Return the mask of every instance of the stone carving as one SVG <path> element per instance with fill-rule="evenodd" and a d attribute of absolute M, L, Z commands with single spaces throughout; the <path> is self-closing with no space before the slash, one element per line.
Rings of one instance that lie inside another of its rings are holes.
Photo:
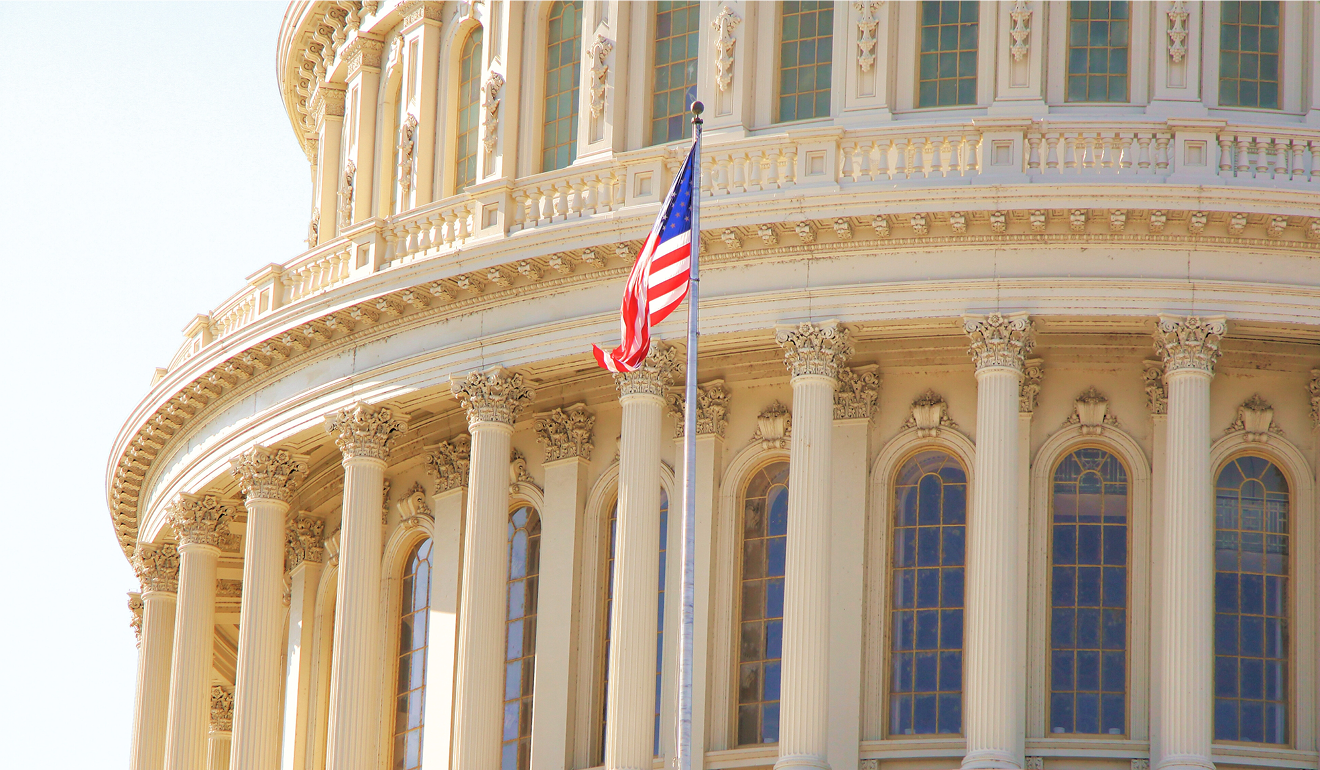
<path fill-rule="evenodd" d="M 315 248 L 319 241 L 319 229 L 320 211 L 319 208 L 314 210 L 310 219 L 308 227 L 308 235 L 305 241 L 309 249 Z"/>
<path fill-rule="evenodd" d="M 1074 232 L 1084 232 L 1086 228 L 1087 216 L 1087 211 L 1084 209 L 1072 209 L 1069 214 L 1069 221 L 1070 229 Z"/>
<path fill-rule="evenodd" d="M 1308 383 L 1308 387 L 1310 406 L 1310 416 L 1313 422 L 1313 426 L 1320 427 L 1320 369 L 1312 369 L 1310 372 L 1310 379 Z"/>
<path fill-rule="evenodd" d="M 494 152 L 498 131 L 500 99 L 499 93 L 505 83 L 503 75 L 497 71 L 491 71 L 488 76 L 483 87 L 484 101 L 483 106 L 484 114 L 482 143 L 487 152 Z"/>
<path fill-rule="evenodd" d="M 289 572 L 304 562 L 323 563 L 324 553 L 322 548 L 324 527 L 324 520 L 305 512 L 289 514 L 286 523 L 285 571 Z"/>
<path fill-rule="evenodd" d="M 590 461 L 593 448 L 593 432 L 595 417 L 582 402 L 563 408 L 558 408 L 536 416 L 535 427 L 537 441 L 545 446 L 545 463 L 570 458 L 580 458 Z"/>
<path fill-rule="evenodd" d="M 1237 236 L 1243 233 L 1247 224 L 1247 214 L 1239 212 L 1231 215 L 1228 224 L 1228 232 L 1230 235 Z"/>
<path fill-rule="evenodd" d="M 1043 359 L 1033 358 L 1024 361 L 1023 374 L 1019 389 L 1019 413 L 1034 413 L 1044 373 L 1043 366 Z"/>
<path fill-rule="evenodd" d="M 423 516 L 427 519 L 433 519 L 432 509 L 427 501 L 427 496 L 424 488 L 420 482 L 415 482 L 405 495 L 396 505 L 396 509 L 399 515 L 400 525 L 407 529 L 413 529 L 423 524 Z"/>
<path fill-rule="evenodd" d="M 184 493 L 167 507 L 167 518 L 178 539 L 180 546 L 199 545 L 219 548 L 222 543 L 232 537 L 229 527 L 234 515 L 234 507 L 221 501 L 217 496 L 209 494 L 198 496 Z"/>
<path fill-rule="evenodd" d="M 716 56 L 715 61 L 717 86 L 720 92 L 730 91 L 733 75 L 735 39 L 733 30 L 743 20 L 725 4 L 712 23 L 715 33 L 714 43 Z"/>
<path fill-rule="evenodd" d="M 1272 239 L 1276 239 L 1281 238 L 1288 223 L 1288 218 L 1285 216 L 1271 216 L 1267 222 L 1266 229 L 1266 236 Z"/>
<path fill-rule="evenodd" d="M 1163 415 L 1167 413 L 1167 393 L 1164 380 L 1164 364 L 1160 361 L 1148 361 L 1143 362 L 1144 368 L 1143 379 L 1147 400 L 1148 410 L 1154 415 Z"/>
<path fill-rule="evenodd" d="M 1150 770 L 1150 763 L 1149 759 L 1131 759 L 1130 766 L 1131 770 Z"/>
<path fill-rule="evenodd" d="M 384 477 L 382 483 L 382 498 L 381 520 L 383 525 L 388 524 L 389 504 L 391 487 L 392 483 L 390 478 Z"/>
<path fill-rule="evenodd" d="M 910 221 L 910 225 L 915 234 L 924 236 L 928 234 L 929 230 L 928 220 L 925 214 L 911 214 Z"/>
<path fill-rule="evenodd" d="M 862 759 L 859 763 L 859 770 L 880 770 L 880 760 L 872 758 L 870 759 Z"/>
<path fill-rule="evenodd" d="M 511 451 L 510 466 L 510 494 L 517 494 L 519 485 L 525 483 L 536 488 L 534 481 L 529 472 L 527 460 L 522 452 L 515 448 Z"/>
<path fill-rule="evenodd" d="M 1043 770 L 1043 758 L 1038 756 L 1031 757 L 1026 757 L 1024 770 Z"/>
<path fill-rule="evenodd" d="M 1109 227 L 1112 232 L 1121 232 L 1125 229 L 1127 217 L 1127 209 L 1115 209 L 1110 211 L 1110 216 Z"/>
<path fill-rule="evenodd" d="M 1173 0 L 1167 13 L 1168 25 L 1168 53 L 1171 61 L 1176 64 L 1183 61 L 1187 53 L 1187 42 L 1188 32 L 1186 26 L 1189 14 L 1185 0 Z"/>
<path fill-rule="evenodd" d="M 587 51 L 589 86 L 589 107 L 591 115 L 596 118 L 600 118 L 604 114 L 608 68 L 606 61 L 614 46 L 612 41 L 599 32 Z"/>
<path fill-rule="evenodd" d="M 418 122 L 415 116 L 408 114 L 400 128 L 398 151 L 399 158 L 398 165 L 399 182 L 401 190 L 406 195 L 411 191 L 414 177 L 414 162 L 415 144 Z"/>
<path fill-rule="evenodd" d="M 850 369 L 842 367 L 838 372 L 838 382 L 834 397 L 834 419 L 870 419 L 875 411 L 880 391 L 880 378 L 876 371 L 876 365 Z"/>
<path fill-rule="evenodd" d="M 757 232 L 765 245 L 769 246 L 778 244 L 778 234 L 772 225 L 765 223 L 758 225 Z"/>
<path fill-rule="evenodd" d="M 1007 229 L 1007 216 L 1005 212 L 1001 210 L 997 210 L 990 213 L 990 222 L 991 230 L 996 233 L 1004 233 Z"/>
<path fill-rule="evenodd" d="M 1320 218 L 1312 218 L 1309 222 L 1305 230 L 1305 236 L 1307 240 L 1312 241 L 1320 240 Z"/>
<path fill-rule="evenodd" d="M 136 642 L 140 647 L 142 630 L 144 604 L 140 594 L 135 592 L 130 592 L 128 595 L 128 607 L 130 611 L 130 626 L 134 632 Z"/>
<path fill-rule="evenodd" d="M 1190 216 L 1188 228 L 1190 233 L 1194 235 L 1199 235 L 1203 232 L 1208 222 L 1208 213 L 1204 211 L 1194 211 Z"/>
<path fill-rule="evenodd" d="M 788 407 L 776 400 L 758 415 L 757 420 L 758 427 L 752 438 L 753 443 L 759 441 L 763 450 L 778 449 L 787 449 L 791 433 L 791 413 Z"/>
<path fill-rule="evenodd" d="M 854 6 L 859 13 L 857 24 L 858 63 L 863 73 L 869 73 L 874 65 L 876 57 L 875 51 L 877 39 L 878 20 L 875 13 L 884 2 L 863 1 L 855 2 Z"/>
<path fill-rule="evenodd" d="M 635 371 L 615 374 L 614 379 L 621 398 L 633 395 L 648 395 L 663 399 L 668 391 L 672 381 L 682 370 L 682 365 L 676 348 L 654 340 L 649 353 Z"/>
<path fill-rule="evenodd" d="M 353 218 L 352 210 L 354 197 L 356 166 L 353 160 L 348 160 L 342 178 L 339 193 L 339 205 L 338 212 L 340 229 L 347 228 L 352 224 Z"/>
<path fill-rule="evenodd" d="M 1041 233 L 1045 232 L 1047 224 L 1047 213 L 1043 210 L 1038 209 L 1029 211 L 1029 225 L 1032 232 Z"/>
<path fill-rule="evenodd" d="M 1153 233 L 1159 233 L 1163 231 L 1167 222 L 1167 213 L 1163 210 L 1152 210 L 1149 215 L 1148 226 L 1149 231 Z"/>
<path fill-rule="evenodd" d="M 524 409 L 532 403 L 535 394 L 534 389 L 525 385 L 522 374 L 497 366 L 484 371 L 470 373 L 464 378 L 451 377 L 451 391 L 467 414 L 470 425 L 482 422 L 499 422 L 512 425 Z"/>
<path fill-rule="evenodd" d="M 232 725 L 234 702 L 234 692 L 232 687 L 221 685 L 213 685 L 211 691 L 210 714 L 210 731 L 214 733 L 225 733 L 232 731 Z"/>
<path fill-rule="evenodd" d="M 1090 387 L 1075 400 L 1073 411 L 1065 421 L 1064 425 L 1080 425 L 1082 435 L 1101 436 L 1105 425 L 1118 426 L 1118 421 L 1114 416 L 1108 413 L 1108 399 L 1093 387 Z"/>
<path fill-rule="evenodd" d="M 1247 442 L 1263 443 L 1268 441 L 1271 433 L 1282 435 L 1283 431 L 1279 426 L 1273 423 L 1274 410 L 1271 404 L 1265 401 L 1259 394 L 1255 394 L 1245 401 L 1238 409 L 1237 417 L 1225 432 L 1230 433 L 1238 431 L 1244 431 Z"/>
<path fill-rule="evenodd" d="M 264 499 L 290 502 L 293 494 L 306 476 L 308 469 L 308 457 L 297 455 L 286 449 L 269 449 L 261 445 L 255 445 L 230 461 L 231 475 L 239 480 L 240 489 L 247 500 Z"/>
<path fill-rule="evenodd" d="M 337 529 L 331 536 L 324 541 L 324 546 L 326 558 L 326 563 L 331 566 L 337 566 L 339 561 L 340 547 L 340 537 L 341 531 Z"/>
<path fill-rule="evenodd" d="M 811 222 L 803 220 L 798 222 L 794 225 L 794 230 L 800 239 L 805 244 L 815 243 L 816 238 L 816 232 L 815 228 Z"/>
<path fill-rule="evenodd" d="M 841 218 L 836 218 L 832 224 L 833 229 L 837 237 L 841 240 L 852 240 L 853 235 L 851 224 L 847 219 Z"/>
<path fill-rule="evenodd" d="M 805 376 L 823 376 L 833 379 L 854 350 L 849 329 L 835 321 L 825 321 L 818 326 L 808 323 L 802 323 L 795 326 L 777 326 L 775 333 L 777 343 L 784 348 L 785 362 L 792 377 Z"/>
<path fill-rule="evenodd" d="M 720 238 L 727 248 L 734 250 L 742 249 L 742 242 L 738 235 L 737 231 L 731 228 L 726 228 L 720 233 Z"/>
<path fill-rule="evenodd" d="M 1025 356 L 1030 353 L 1035 343 L 1034 324 L 1025 312 L 1009 314 L 993 313 L 985 316 L 967 314 L 963 319 L 964 331 L 971 339 L 969 351 L 978 369 L 989 367 L 1006 367 L 1022 371 Z"/>
<path fill-rule="evenodd" d="M 1185 318 L 1161 315 L 1157 322 L 1154 338 L 1156 352 L 1164 363 L 1166 372 L 1190 369 L 1213 374 L 1214 366 L 1220 354 L 1220 343 L 1227 329 L 1225 320 L 1221 317 L 1206 318 L 1191 316 Z"/>
<path fill-rule="evenodd" d="M 179 569 L 179 554 L 175 545 L 169 543 L 158 545 L 139 541 L 134 551 L 131 561 L 131 565 L 141 585 L 143 594 L 158 591 L 176 594 Z"/>
<path fill-rule="evenodd" d="M 467 434 L 461 434 L 448 441 L 441 442 L 426 458 L 424 462 L 428 473 L 435 482 L 435 494 L 466 486 L 468 482 L 470 462 L 471 440 Z"/>
<path fill-rule="evenodd" d="M 957 428 L 956 424 L 949 416 L 947 412 L 947 404 L 942 396 L 932 390 L 928 389 L 913 401 L 911 407 L 912 414 L 902 427 L 909 429 L 916 429 L 918 438 L 932 438 L 937 436 L 942 428 Z"/>
<path fill-rule="evenodd" d="M 218 598 L 241 599 L 242 593 L 242 581 L 237 579 L 225 579 L 224 578 L 216 580 L 215 596 Z"/>
<path fill-rule="evenodd" d="M 727 425 L 726 417 L 728 406 L 729 392 L 721 378 L 702 384 L 698 384 L 697 395 L 696 435 L 717 435 L 723 439 Z M 685 434 L 685 407 L 686 397 L 683 389 L 674 389 L 667 394 L 668 413 L 676 420 L 675 438 L 682 438 Z"/>
<path fill-rule="evenodd" d="M 889 237 L 891 232 L 891 227 L 889 219 L 883 215 L 874 215 L 871 220 L 871 224 L 872 228 L 878 237 L 885 238 Z"/>
<path fill-rule="evenodd" d="M 389 407 L 375 407 L 364 402 L 358 402 L 352 406 L 345 408 L 325 418 L 324 427 L 327 433 L 335 436 L 335 442 L 346 459 L 362 457 L 386 461 L 394 444 L 407 430 L 407 417 L 398 416 Z"/>
<path fill-rule="evenodd" d="M 597 268 L 604 268 L 606 265 L 606 259 L 604 255 L 600 254 L 593 250 L 589 249 L 583 251 L 581 258 L 583 262 Z"/>
<path fill-rule="evenodd" d="M 1012 25 L 1010 30 L 1011 44 L 1011 53 L 1014 61 L 1022 61 L 1026 58 L 1029 51 L 1029 40 L 1032 12 L 1026 0 L 1016 0 L 1010 12 L 1010 18 Z"/>
<path fill-rule="evenodd" d="M 950 224 L 952 231 L 956 234 L 965 234 L 967 230 L 967 225 L 966 214 L 960 211 L 950 212 Z"/>

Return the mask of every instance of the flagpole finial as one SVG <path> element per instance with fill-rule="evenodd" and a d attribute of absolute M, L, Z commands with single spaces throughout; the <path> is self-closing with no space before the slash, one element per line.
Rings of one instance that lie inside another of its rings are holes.
<path fill-rule="evenodd" d="M 690 109 L 694 116 L 693 121 L 694 123 L 698 123 L 702 122 L 701 116 L 704 111 L 704 104 L 699 100 L 691 102 Z"/>

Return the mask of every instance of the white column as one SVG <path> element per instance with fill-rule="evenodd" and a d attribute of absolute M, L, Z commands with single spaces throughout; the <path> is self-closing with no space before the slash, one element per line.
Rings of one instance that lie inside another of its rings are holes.
<path fill-rule="evenodd" d="M 165 770 L 195 770 L 206 765 L 214 636 L 214 606 L 219 545 L 232 537 L 229 526 L 233 518 L 233 508 L 213 495 L 198 496 L 183 494 L 169 507 L 168 518 L 179 542 L 180 566 L 169 701 L 169 715 L 166 736 Z"/>
<path fill-rule="evenodd" d="M 1160 583 L 1162 627 L 1154 670 L 1160 678 L 1160 749 L 1159 770 L 1211 768 L 1213 601 L 1213 545 L 1214 527 L 1209 456 L 1209 390 L 1226 325 L 1223 318 L 1159 316 L 1154 345 L 1164 363 L 1167 405 L 1164 524 L 1160 562 L 1166 566 Z"/>
<path fill-rule="evenodd" d="M 258 444 L 231 461 L 231 474 L 238 479 L 247 511 L 239 632 L 235 678 L 235 702 L 233 720 L 232 762 L 236 770 L 275 770 L 280 759 L 281 641 L 285 625 L 284 588 L 285 520 L 291 497 L 307 471 L 307 458 L 282 449 L 271 450 Z"/>
<path fill-rule="evenodd" d="M 832 502 L 833 400 L 839 369 L 853 350 L 848 330 L 832 320 L 818 325 L 777 326 L 775 339 L 785 350 L 785 362 L 791 374 L 794 420 L 790 454 L 787 549 L 785 575 L 784 627 L 778 768 L 830 768 L 827 759 L 829 736 L 830 592 L 830 510 Z"/>
<path fill-rule="evenodd" d="M 978 392 L 974 480 L 969 518 L 966 608 L 964 699 L 964 732 L 968 745 L 962 768 L 1022 768 L 1025 722 L 1025 655 L 1021 636 L 1026 616 L 1019 578 L 1019 391 L 1025 356 L 1034 346 L 1034 326 L 1025 313 L 964 316 L 964 329 L 970 338 Z"/>
<path fill-rule="evenodd" d="M 454 706 L 452 770 L 486 770 L 500 767 L 505 646 L 506 583 L 508 575 L 509 470 L 513 425 L 521 411 L 533 400 L 534 392 L 524 384 L 522 376 L 497 366 L 486 371 L 470 373 L 466 378 L 451 380 L 451 389 L 467 413 L 471 438 L 468 503 L 464 548 Z"/>
<path fill-rule="evenodd" d="M 179 570 L 179 554 L 174 544 L 155 545 L 138 543 L 131 563 L 142 587 L 139 665 L 130 770 L 161 770 L 164 764 L 166 727 L 168 714 L 171 664 Z"/>
<path fill-rule="evenodd" d="M 210 724 L 207 740 L 206 770 L 226 770 L 230 767 L 233 718 L 235 705 L 235 694 L 234 689 L 214 684 L 211 691 Z"/>
<path fill-rule="evenodd" d="M 380 712 L 379 665 L 382 641 L 380 618 L 382 528 L 380 523 L 384 471 L 392 444 L 406 431 L 406 420 L 387 408 L 358 403 L 326 418 L 325 427 L 341 450 L 344 472 L 336 610 L 334 627 L 326 770 L 358 770 L 373 766 L 376 761 L 376 742 Z"/>
<path fill-rule="evenodd" d="M 317 592 L 323 568 L 324 550 L 323 546 L 324 524 L 322 519 L 302 513 L 294 513 L 288 517 L 284 558 L 291 580 L 289 619 L 285 662 L 283 733 L 280 764 L 281 770 L 302 770 L 306 765 L 306 755 L 311 716 L 311 692 L 316 675 L 312 652 L 315 642 L 315 620 L 317 609 Z"/>
<path fill-rule="evenodd" d="M 655 666 L 657 658 L 660 501 L 660 452 L 665 394 L 680 364 L 676 349 L 656 341 L 646 359 L 635 371 L 615 376 L 622 410 L 618 490 L 618 510 L 607 682 L 604 765 L 607 770 L 650 770 L 654 758 Z"/>

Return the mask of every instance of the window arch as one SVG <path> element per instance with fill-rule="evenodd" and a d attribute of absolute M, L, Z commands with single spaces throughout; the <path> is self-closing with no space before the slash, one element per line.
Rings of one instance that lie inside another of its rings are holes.
<path fill-rule="evenodd" d="M 902 465 L 895 478 L 891 573 L 889 704 L 889 731 L 891 735 L 959 734 L 962 728 L 963 642 L 967 477 L 965 469 L 954 456 L 941 449 L 926 449 L 915 454 Z"/>
<path fill-rule="evenodd" d="M 777 460 L 756 472 L 748 483 L 742 502 L 742 542 L 737 734 L 737 745 L 774 744 L 779 738 L 779 706 L 783 627 L 784 585 L 787 536 L 789 463 Z"/>
<path fill-rule="evenodd" d="M 506 662 L 501 770 L 527 770 L 530 766 L 530 752 L 534 691 L 540 524 L 538 511 L 530 506 L 523 506 L 514 510 L 509 517 L 508 534 L 510 556 L 507 589 L 506 638 Z"/>
<path fill-rule="evenodd" d="M 397 655 L 396 702 L 392 770 L 416 770 L 421 767 L 429 612 L 430 604 L 432 539 L 428 538 L 415 545 L 407 557 L 401 587 L 399 642 Z"/>
<path fill-rule="evenodd" d="M 482 66 L 481 55 L 484 31 L 478 26 L 470 32 L 462 45 L 459 62 L 459 79 L 457 99 L 457 135 L 455 151 L 455 193 L 460 192 L 476 181 L 477 167 L 477 153 L 480 124 L 480 81 Z"/>
<path fill-rule="evenodd" d="M 778 120 L 784 122 L 828 116 L 830 112 L 830 89 L 832 61 L 833 2 L 808 0 L 785 0 L 782 5 L 780 46 Z"/>
<path fill-rule="evenodd" d="M 1127 733 L 1128 574 L 1130 487 L 1127 470 L 1116 456 L 1098 447 L 1081 447 L 1060 459 L 1052 477 L 1051 500 L 1050 730 L 1052 734 L 1089 734 L 1122 735 Z"/>
<path fill-rule="evenodd" d="M 689 105 L 696 97 L 699 15 L 698 1 L 692 0 L 661 0 L 656 3 L 654 65 L 652 97 L 650 144 L 661 144 L 691 136 L 691 125 L 687 117 Z"/>
<path fill-rule="evenodd" d="M 581 57 L 582 0 L 560 1 L 551 4 L 547 20 L 547 41 L 542 150 L 542 171 L 550 171 L 570 166 L 576 157 Z"/>
<path fill-rule="evenodd" d="M 1280 468 L 1265 457 L 1246 455 L 1227 462 L 1216 479 L 1215 598 L 1215 692 L 1214 739 L 1280 744 L 1288 742 L 1288 667 L 1290 632 L 1288 624 L 1290 487 Z"/>

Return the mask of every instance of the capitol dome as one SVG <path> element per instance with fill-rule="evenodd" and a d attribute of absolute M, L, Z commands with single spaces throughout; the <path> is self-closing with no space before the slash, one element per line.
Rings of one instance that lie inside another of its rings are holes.
<path fill-rule="evenodd" d="M 130 597 L 140 649 L 132 770 L 653 770 L 674 759 L 681 497 L 684 312 L 664 321 L 640 370 L 616 377 L 595 365 L 591 344 L 617 345 L 623 283 L 691 142 L 690 101 L 706 102 L 700 170 L 701 337 L 697 400 L 694 767 L 838 770 L 1317 768 L 1317 481 L 1320 398 L 1320 6 L 1262 1 L 703 2 L 337 1 L 291 2 L 278 35 L 276 78 L 313 181 L 305 249 L 255 270 L 225 302 L 187 323 L 183 344 L 114 440 L 105 481 L 113 527 L 143 589 Z"/>

